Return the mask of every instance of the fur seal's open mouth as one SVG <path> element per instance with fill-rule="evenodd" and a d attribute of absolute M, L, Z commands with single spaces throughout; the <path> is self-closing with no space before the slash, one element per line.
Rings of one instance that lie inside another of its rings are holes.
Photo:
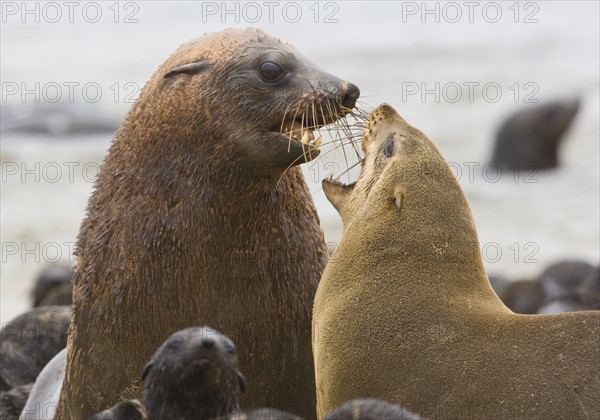
<path fill-rule="evenodd" d="M 290 166 L 310 161 L 320 155 L 322 151 L 321 147 L 327 147 L 326 153 L 335 152 L 338 147 L 343 148 L 344 144 L 351 144 L 358 155 L 358 150 L 353 141 L 358 135 L 348 121 L 349 116 L 355 119 L 362 111 L 327 102 L 326 104 L 312 103 L 300 107 L 289 107 L 283 116 L 279 115 L 279 119 L 269 121 L 267 127 L 272 126 L 268 130 L 277 145 L 279 151 L 285 159 L 290 156 L 295 159 Z M 328 141 L 323 141 L 321 129 L 327 130 Z M 283 146 L 287 148 L 287 153 L 283 150 Z M 331 149 L 331 145 L 337 145 Z"/>
<path fill-rule="evenodd" d="M 271 131 L 280 133 L 289 140 L 293 140 L 307 146 L 311 146 L 317 148 L 322 144 L 322 137 L 320 136 L 315 139 L 315 136 L 312 130 L 316 130 L 322 127 L 322 124 L 311 124 L 311 120 L 305 120 L 301 117 L 289 118 L 272 128 Z"/>
<path fill-rule="evenodd" d="M 348 184 L 342 183 L 339 178 L 341 177 L 339 177 L 333 178 L 333 175 L 329 175 L 328 177 L 323 180 L 323 183 L 326 183 L 343 189 L 347 191 L 348 191 L 352 190 L 355 185 L 356 185 L 357 181 L 352 182 Z"/>

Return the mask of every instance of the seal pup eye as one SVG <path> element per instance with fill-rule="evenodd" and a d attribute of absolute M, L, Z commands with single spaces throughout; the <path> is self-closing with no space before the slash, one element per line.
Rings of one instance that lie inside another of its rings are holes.
<path fill-rule="evenodd" d="M 393 136 L 389 136 L 386 140 L 385 147 L 384 145 L 383 153 L 386 157 L 390 157 L 392 156 L 394 152 L 395 144 Z"/>
<path fill-rule="evenodd" d="M 182 346 L 183 342 L 183 340 L 179 338 L 178 338 L 176 339 L 175 339 L 168 344 L 168 348 L 172 350 L 176 350 L 180 348 Z"/>
<path fill-rule="evenodd" d="M 279 80 L 283 76 L 284 72 L 281 66 L 275 63 L 270 61 L 266 61 L 261 64 L 260 68 L 260 72 L 261 76 L 265 81 L 269 82 L 273 82 Z"/>

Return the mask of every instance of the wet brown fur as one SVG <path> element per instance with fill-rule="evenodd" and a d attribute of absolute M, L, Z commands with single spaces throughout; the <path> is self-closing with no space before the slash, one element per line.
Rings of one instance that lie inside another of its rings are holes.
<path fill-rule="evenodd" d="M 327 255 L 319 220 L 300 169 L 289 162 L 271 160 L 270 140 L 258 129 L 264 114 L 277 121 L 291 100 L 319 101 L 323 94 L 300 78 L 288 96 L 269 98 L 270 91 L 250 83 L 231 93 L 229 89 L 241 67 L 267 47 L 279 51 L 307 72 L 306 78 L 326 76 L 290 46 L 256 30 L 232 30 L 209 35 L 181 46 L 152 77 L 120 127 L 104 163 L 79 234 L 72 329 L 69 341 L 65 383 L 59 408 L 60 418 L 83 418 L 123 400 L 140 396 L 139 373 L 156 348 L 173 332 L 192 325 L 207 324 L 232 338 L 240 349 L 240 365 L 250 385 L 242 400 L 243 407 L 272 406 L 314 418 L 315 390 L 310 338 L 311 304 Z M 207 69 L 197 74 L 181 74 L 163 77 L 176 67 L 199 61 L 209 64 Z"/>
<path fill-rule="evenodd" d="M 371 116 L 363 140 L 366 156 L 358 183 L 352 188 L 324 181 L 324 192 L 343 217 L 344 231 L 339 247 L 324 271 L 315 300 L 313 326 L 313 345 L 317 384 L 318 414 L 320 418 L 347 400 L 359 398 L 380 398 L 403 406 L 428 418 L 461 419 L 465 418 L 488 419 L 513 418 L 550 419 L 590 419 L 600 417 L 600 381 L 598 365 L 600 358 L 600 312 L 594 311 L 548 315 L 521 315 L 512 313 L 496 296 L 486 276 L 479 249 L 476 230 L 468 203 L 459 185 L 436 147 L 421 132 L 407 124 L 390 106 L 382 105 Z M 395 151 L 391 158 L 385 159 L 382 150 L 389 135 L 395 140 Z"/>

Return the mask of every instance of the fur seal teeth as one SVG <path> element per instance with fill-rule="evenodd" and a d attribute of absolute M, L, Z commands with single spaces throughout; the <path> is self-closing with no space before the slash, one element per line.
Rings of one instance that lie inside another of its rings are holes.
<path fill-rule="evenodd" d="M 311 132 L 307 130 L 303 132 L 302 137 L 300 141 L 303 145 L 304 144 L 308 145 L 309 141 L 313 139 L 309 138 L 313 136 L 309 133 Z"/>
<path fill-rule="evenodd" d="M 316 147 L 320 147 L 322 143 L 322 136 L 319 136 L 318 138 L 314 140 L 313 145 Z"/>
<path fill-rule="evenodd" d="M 301 143 L 307 145 L 314 140 L 314 136 L 312 132 L 301 123 L 295 120 L 285 121 L 282 126 L 281 133 L 282 133 L 290 138 L 300 142 Z"/>

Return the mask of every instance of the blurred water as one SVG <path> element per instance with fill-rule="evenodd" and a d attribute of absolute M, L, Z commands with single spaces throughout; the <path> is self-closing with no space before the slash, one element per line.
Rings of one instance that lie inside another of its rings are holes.
<path fill-rule="evenodd" d="M 266 8 L 262 20 L 254 24 L 234 21 L 235 16 L 204 15 L 201 2 L 132 2 L 120 4 L 119 23 L 115 23 L 111 2 L 101 4 L 102 19 L 92 24 L 75 12 L 72 24 L 65 18 L 53 24 L 41 12 L 37 23 L 32 15 L 3 15 L 0 46 L 3 105 L 22 105 L 20 95 L 7 95 L 7 82 L 20 88 L 58 82 L 66 96 L 65 83 L 79 83 L 74 96 L 82 100 L 81 86 L 92 82 L 100 86 L 102 95 L 97 103 L 98 113 L 120 119 L 131 104 L 126 98 L 142 86 L 159 64 L 182 43 L 206 33 L 230 27 L 256 26 L 291 43 L 325 69 L 360 86 L 364 106 L 369 107 L 388 101 L 409 121 L 436 142 L 449 162 L 462 169 L 460 180 L 471 203 L 489 271 L 515 277 L 534 275 L 558 258 L 582 258 L 595 264 L 599 262 L 599 61 L 599 8 L 597 2 L 551 2 L 519 3 L 519 23 L 515 21 L 514 2 L 480 2 L 470 23 L 464 3 L 427 3 L 428 10 L 440 10 L 438 23 L 435 14 L 421 15 L 422 2 L 319 2 L 319 23 L 314 23 L 314 3 L 298 3 L 303 16 L 296 24 L 276 13 L 273 24 L 268 22 Z M 2 170 L 1 225 L 2 256 L 0 294 L 0 320 L 6 321 L 26 308 L 31 281 L 45 260 L 68 259 L 92 188 L 94 175 L 109 145 L 110 136 L 62 138 L 2 134 L 1 151 Z M 537 89 L 533 97 L 539 101 L 580 95 L 583 107 L 561 149 L 563 165 L 555 171 L 535 174 L 532 183 L 524 182 L 524 174 L 503 173 L 498 182 L 487 181 L 481 168 L 488 161 L 494 129 L 508 113 L 527 106 L 523 99 L 534 90 L 525 88 L 526 82 Z M 339 217 L 320 191 L 320 181 L 329 172 L 326 164 L 333 159 L 343 170 L 346 166 L 343 155 L 330 155 L 304 168 L 328 241 L 337 242 L 341 234 Z M 461 100 L 454 103 L 431 95 L 403 95 L 408 85 L 432 89 L 437 81 L 443 86 L 479 83 L 471 100 L 465 87 Z M 496 103 L 485 99 L 480 86 L 494 82 L 503 90 Z M 451 23 L 455 4 L 464 15 L 458 23 Z M 494 19 L 494 3 L 503 12 L 496 24 L 485 21 Z M 123 23 L 127 14 L 131 12 L 138 23 Z M 333 12 L 337 23 L 324 23 L 326 15 Z M 476 162 L 474 178 L 470 181 L 467 170 Z M 522 22 L 532 12 L 537 23 Z M 36 100 L 29 94 L 25 102 L 30 106 Z M 17 244 L 16 254 L 8 247 Z M 417 6 L 419 13 L 408 14 Z"/>

